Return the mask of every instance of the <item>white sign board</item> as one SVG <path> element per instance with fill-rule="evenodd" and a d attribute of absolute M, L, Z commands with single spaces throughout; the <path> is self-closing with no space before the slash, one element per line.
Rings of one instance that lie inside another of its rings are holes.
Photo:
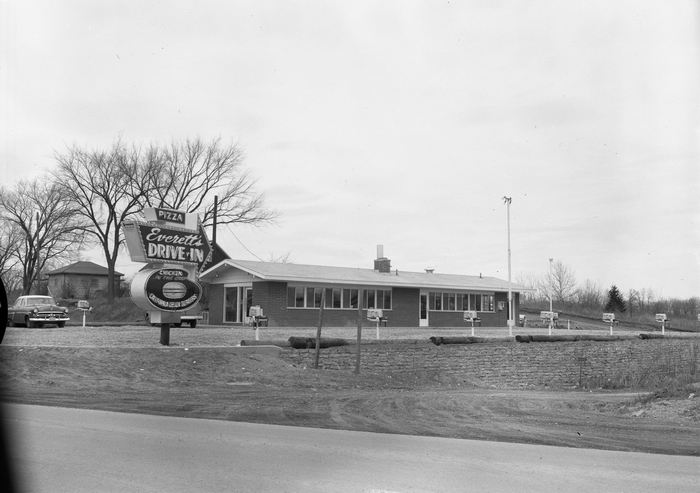
<path fill-rule="evenodd" d="M 477 311 L 473 310 L 466 310 L 468 311 L 464 311 L 464 320 L 467 321 L 472 321 L 478 319 L 478 316 Z"/>
<path fill-rule="evenodd" d="M 656 321 L 659 322 L 664 322 L 668 320 L 666 314 L 664 313 L 657 313 L 655 316 Z"/>
<path fill-rule="evenodd" d="M 558 320 L 558 314 L 557 312 L 545 311 L 541 311 L 540 314 L 540 318 L 545 319 Z"/>
<path fill-rule="evenodd" d="M 258 306 L 259 305 L 255 305 L 250 307 L 249 314 L 250 317 L 262 317 L 264 316 L 262 307 Z"/>
<path fill-rule="evenodd" d="M 606 322 L 613 322 L 615 319 L 615 314 L 613 313 L 603 313 L 603 321 Z"/>
<path fill-rule="evenodd" d="M 379 309 L 368 309 L 367 312 L 367 319 L 371 320 L 375 320 L 379 319 L 383 317 L 383 310 Z"/>

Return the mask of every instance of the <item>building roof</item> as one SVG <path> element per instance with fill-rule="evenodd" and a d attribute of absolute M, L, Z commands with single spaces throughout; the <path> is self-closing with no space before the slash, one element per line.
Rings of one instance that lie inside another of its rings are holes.
<path fill-rule="evenodd" d="M 225 259 L 202 273 L 200 279 L 205 282 L 212 282 L 221 271 L 233 268 L 238 269 L 262 280 L 301 283 L 320 283 L 354 285 L 443 289 L 458 289 L 478 291 L 508 291 L 509 285 L 507 281 L 492 277 L 474 276 L 393 270 L 389 273 L 381 273 L 372 269 L 360 268 L 337 267 L 271 262 Z M 510 282 L 510 289 L 515 292 L 527 291 L 526 287 Z"/>
<path fill-rule="evenodd" d="M 89 261 L 78 261 L 63 267 L 48 272 L 47 275 L 70 274 L 75 274 L 99 276 L 107 276 L 109 272 L 107 268 Z M 115 271 L 115 276 L 122 276 L 122 273 Z"/>

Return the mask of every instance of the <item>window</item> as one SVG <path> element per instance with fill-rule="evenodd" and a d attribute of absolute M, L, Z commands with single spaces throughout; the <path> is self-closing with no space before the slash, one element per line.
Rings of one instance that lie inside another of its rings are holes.
<path fill-rule="evenodd" d="M 445 303 L 445 308 L 443 309 L 450 311 L 455 311 L 456 309 L 456 294 L 454 293 L 444 293 Z"/>
<path fill-rule="evenodd" d="M 375 291 L 373 290 L 365 290 L 364 301 L 364 308 L 368 309 L 373 308 L 375 308 Z"/>
<path fill-rule="evenodd" d="M 350 301 L 349 305 L 345 306 L 349 308 L 353 308 L 357 309 L 358 307 L 358 290 L 356 289 L 350 289 L 348 290 L 343 290 L 345 291 L 349 291 L 349 295 Z"/>
<path fill-rule="evenodd" d="M 495 311 L 495 296 L 492 294 L 476 294 L 464 293 L 442 292 L 429 292 L 429 309 L 435 311 L 456 311 L 471 310 L 489 312 Z"/>
<path fill-rule="evenodd" d="M 287 291 L 287 307 L 294 308 L 321 308 L 321 296 L 325 295 L 324 309 L 358 309 L 359 290 L 356 288 L 331 288 L 296 286 L 288 286 Z M 372 308 L 391 309 L 392 301 L 392 289 L 378 290 L 369 289 L 363 291 L 363 308 Z"/>
<path fill-rule="evenodd" d="M 335 308 L 341 308 L 341 289 L 339 288 L 334 288 L 332 291 L 332 303 L 333 301 L 332 307 Z"/>

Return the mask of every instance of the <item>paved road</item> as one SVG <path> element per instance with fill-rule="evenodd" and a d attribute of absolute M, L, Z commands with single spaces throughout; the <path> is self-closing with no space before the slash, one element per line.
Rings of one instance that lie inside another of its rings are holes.
<path fill-rule="evenodd" d="M 5 429 L 10 431 L 10 459 L 27 492 L 170 492 L 416 492 L 513 491 L 594 491 L 665 492 L 700 491 L 700 458 L 542 446 L 291 427 L 21 405 L 8 405 L 3 408 Z"/>

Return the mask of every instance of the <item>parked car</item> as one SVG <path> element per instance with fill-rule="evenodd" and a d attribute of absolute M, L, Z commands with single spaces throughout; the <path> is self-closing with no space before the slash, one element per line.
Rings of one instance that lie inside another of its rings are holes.
<path fill-rule="evenodd" d="M 29 327 L 41 327 L 46 324 L 54 324 L 60 327 L 64 327 L 66 321 L 70 319 L 67 314 L 67 308 L 59 306 L 51 296 L 47 296 L 30 295 L 28 296 L 21 296 L 15 301 L 14 305 L 8 307 L 8 321 L 7 325 L 11 327 L 17 324 Z"/>

